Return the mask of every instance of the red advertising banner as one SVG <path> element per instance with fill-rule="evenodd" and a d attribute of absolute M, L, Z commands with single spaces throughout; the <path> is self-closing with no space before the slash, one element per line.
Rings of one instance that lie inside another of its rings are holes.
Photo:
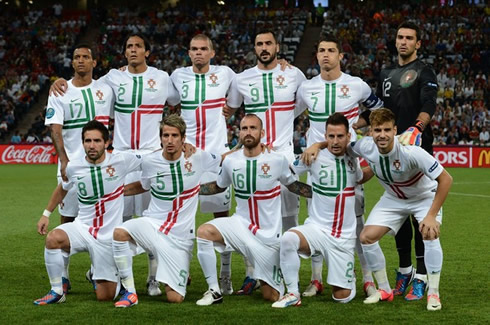
<path fill-rule="evenodd" d="M 478 168 L 490 168 L 490 147 L 454 146 L 434 146 L 434 157 L 445 167 L 455 167 Z"/>
<path fill-rule="evenodd" d="M 0 145 L 0 164 L 53 164 L 57 163 L 57 159 L 56 151 L 53 145 L 15 145 Z"/>

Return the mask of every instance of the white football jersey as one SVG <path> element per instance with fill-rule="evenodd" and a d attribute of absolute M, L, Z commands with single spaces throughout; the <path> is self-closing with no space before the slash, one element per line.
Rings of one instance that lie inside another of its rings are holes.
<path fill-rule="evenodd" d="M 282 230 L 281 197 L 281 188 L 280 184 L 288 185 L 294 182 L 295 178 L 284 155 L 274 152 L 269 153 L 265 152 L 256 157 L 251 158 L 244 155 L 242 149 L 227 156 L 224 160 L 222 165 L 222 169 L 218 175 L 217 184 L 220 188 L 225 188 L 232 184 L 235 190 L 235 197 L 237 204 L 235 213 L 233 217 L 238 217 L 250 231 L 254 235 L 264 242 L 277 242 L 280 238 Z"/>
<path fill-rule="evenodd" d="M 221 160 L 221 156 L 217 156 L 198 149 L 189 159 L 185 159 L 183 153 L 177 161 L 169 161 L 164 158 L 161 149 L 144 156 L 142 166 L 142 173 L 141 184 L 145 190 L 150 190 L 151 198 L 148 209 L 143 212 L 143 216 L 161 220 L 161 225 L 159 231 L 166 235 L 170 234 L 181 239 L 190 239 L 195 237 L 195 218 L 198 202 L 198 196 L 200 188 L 200 181 L 201 177 L 204 172 L 218 172 Z"/>
<path fill-rule="evenodd" d="M 260 70 L 257 66 L 246 70 L 237 75 L 230 94 L 230 102 L 235 105 L 243 99 L 245 108 L 245 113 L 253 113 L 257 115 L 261 118 L 265 132 L 262 142 L 272 146 L 276 151 L 289 151 L 292 158 L 293 146 L 293 128 L 296 93 L 301 83 L 306 79 L 303 73 L 298 69 L 294 67 L 281 71 L 280 64 L 272 70 Z"/>
<path fill-rule="evenodd" d="M 302 83 L 298 91 L 297 98 L 297 105 L 298 109 L 308 108 L 308 115 L 310 126 L 307 135 L 307 146 L 311 146 L 313 143 L 325 141 L 325 123 L 329 116 L 336 112 L 340 112 L 348 119 L 350 127 L 351 140 L 355 142 L 356 134 L 352 127 L 353 124 L 358 121 L 359 115 L 359 105 L 362 103 L 367 109 L 376 109 L 383 106 L 382 100 L 377 97 L 367 83 L 365 83 L 362 79 L 343 73 L 338 79 L 331 81 L 326 81 L 322 79 L 320 75 Z"/>
<path fill-rule="evenodd" d="M 353 153 L 362 156 L 367 162 L 386 191 L 384 195 L 390 195 L 396 198 L 405 200 L 410 199 L 418 199 L 431 196 L 431 192 L 435 191 L 438 183 L 434 180 L 442 173 L 444 169 L 440 163 L 423 149 L 417 146 L 402 146 L 395 137 L 393 150 L 387 154 L 380 154 L 372 137 L 365 137 L 356 142 L 352 142 L 348 149 Z"/>
<path fill-rule="evenodd" d="M 346 154 L 339 157 L 334 155 L 326 149 L 320 151 L 316 160 L 309 167 L 299 160 L 295 161 L 293 168 L 299 175 L 308 170 L 311 174 L 312 197 L 311 204 L 308 204 L 308 217 L 305 221 L 305 224 L 312 223 L 319 226 L 328 234 L 337 238 L 356 238 L 356 230 L 355 195 L 354 189 L 357 184 L 362 178 L 363 174 L 357 158 Z"/>
<path fill-rule="evenodd" d="M 106 151 L 106 157 L 104 161 L 99 164 L 94 164 L 90 163 L 84 158 L 72 160 L 68 163 L 66 172 L 69 180 L 68 183 L 63 183 L 63 189 L 68 190 L 74 185 L 77 189 L 77 193 L 79 204 L 79 213 L 75 221 L 87 226 L 90 234 L 96 239 L 104 241 L 111 241 L 114 228 L 122 224 L 122 217 L 124 205 L 123 201 L 124 183 L 125 176 L 132 171 L 139 170 L 142 160 L 140 155 L 125 153 L 112 154 Z"/>
<path fill-rule="evenodd" d="M 100 79 L 110 85 L 114 92 L 115 99 L 114 110 L 115 121 L 114 124 L 114 148 L 121 151 L 130 150 L 137 150 L 145 152 L 149 152 L 160 148 L 159 128 L 159 124 L 162 119 L 164 106 L 167 101 L 172 105 L 178 103 L 178 95 L 173 86 L 167 73 L 150 66 L 145 72 L 138 74 L 132 74 L 128 70 L 124 71 L 113 69 Z"/>
<path fill-rule="evenodd" d="M 235 77 L 235 73 L 227 66 L 215 66 L 211 65 L 209 71 L 204 74 L 193 73 L 192 67 L 177 68 L 172 74 L 171 78 L 174 86 L 180 94 L 181 108 L 181 115 L 185 122 L 187 127 L 186 132 L 186 140 L 196 147 L 214 153 L 221 154 L 228 151 L 228 146 L 226 121 L 223 115 L 223 107 L 226 102 L 226 97 L 232 82 Z"/>
<path fill-rule="evenodd" d="M 112 107 L 114 99 L 112 89 L 106 84 L 102 82 L 93 80 L 89 85 L 82 87 L 77 87 L 73 85 L 73 78 L 68 81 L 69 86 L 64 96 L 49 96 L 45 121 L 45 125 L 57 124 L 62 125 L 62 134 L 64 146 L 69 159 L 83 158 L 85 154 L 82 143 L 82 128 L 88 122 L 95 119 L 101 122 L 108 128 L 109 119 L 113 117 Z"/>

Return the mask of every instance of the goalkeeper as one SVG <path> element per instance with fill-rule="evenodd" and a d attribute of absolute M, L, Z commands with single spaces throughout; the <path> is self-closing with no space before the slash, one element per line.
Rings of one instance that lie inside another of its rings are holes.
<path fill-rule="evenodd" d="M 421 46 L 421 33 L 419 27 L 411 22 L 404 22 L 398 27 L 395 44 L 398 54 L 396 64 L 381 71 L 378 84 L 377 95 L 384 101 L 385 107 L 389 108 L 395 115 L 400 144 L 409 145 L 416 145 L 420 146 L 429 153 L 433 155 L 433 135 L 430 125 L 431 118 L 435 111 L 438 86 L 436 75 L 431 67 L 417 58 L 417 52 Z M 417 222 L 414 218 L 408 218 L 395 238 L 399 257 L 399 267 L 394 295 L 403 295 L 413 280 L 413 286 L 405 297 L 406 300 L 418 300 L 423 298 L 426 287 L 427 279 L 425 264 L 423 259 L 424 247 Z M 417 262 L 416 272 L 412 266 L 411 255 L 411 240 L 415 232 L 415 247 Z M 366 111 L 361 116 L 356 126 L 361 127 L 368 123 L 370 111 Z M 415 230 L 413 231 L 410 219 L 412 220 Z"/>

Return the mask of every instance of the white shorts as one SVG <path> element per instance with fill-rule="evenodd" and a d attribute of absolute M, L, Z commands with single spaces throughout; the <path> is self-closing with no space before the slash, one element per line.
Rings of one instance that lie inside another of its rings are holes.
<path fill-rule="evenodd" d="M 430 197 L 413 200 L 403 200 L 384 194 L 380 199 L 370 213 L 365 225 L 366 226 L 375 225 L 387 227 L 391 229 L 390 234 L 395 235 L 403 224 L 409 215 L 414 215 L 419 224 L 424 219 L 432 204 L 434 194 Z M 440 223 L 442 223 L 442 207 L 436 216 L 436 220 Z"/>
<path fill-rule="evenodd" d="M 123 216 L 127 217 L 128 216 L 142 216 L 143 211 L 144 211 L 148 208 L 151 197 L 150 191 L 141 194 L 130 196 L 124 196 L 124 209 Z M 142 172 L 140 171 L 135 171 L 126 175 L 125 180 L 125 184 L 129 184 L 141 180 L 141 176 Z"/>
<path fill-rule="evenodd" d="M 101 241 L 94 238 L 89 232 L 89 227 L 80 223 L 76 220 L 73 222 L 62 224 L 55 228 L 63 230 L 68 236 L 70 243 L 70 256 L 82 252 L 89 252 L 90 257 L 93 268 L 93 280 L 105 280 L 113 282 L 118 282 L 119 278 L 117 268 L 113 257 L 112 240 L 106 241 Z"/>
<path fill-rule="evenodd" d="M 192 252 L 194 243 L 194 239 L 181 240 L 169 235 L 165 235 L 158 230 L 161 224 L 159 220 L 147 217 L 142 217 L 125 221 L 119 228 L 125 229 L 129 233 L 136 243 L 146 251 L 152 253 L 155 257 L 158 264 L 156 276 L 156 280 L 166 284 L 172 289 L 184 297 L 186 294 L 186 287 L 189 274 L 190 262 L 192 258 Z"/>
<path fill-rule="evenodd" d="M 363 215 L 365 211 L 364 194 L 364 188 L 362 184 L 359 184 L 355 186 L 355 212 L 356 216 L 361 216 Z"/>
<path fill-rule="evenodd" d="M 248 258 L 254 267 L 254 272 L 253 277 L 263 281 L 279 292 L 281 297 L 284 293 L 284 289 L 281 270 L 280 269 L 280 258 L 279 254 L 280 242 L 272 244 L 265 244 L 252 234 L 238 218 L 239 217 L 227 217 L 214 219 L 206 223 L 215 226 L 221 234 L 225 242 L 225 246 L 215 242 L 215 248 L 218 252 L 231 251 L 235 251 Z"/>
<path fill-rule="evenodd" d="M 355 238 L 335 238 L 323 231 L 320 226 L 311 223 L 292 228 L 289 230 L 295 230 L 303 234 L 309 244 L 311 256 L 320 254 L 323 255 L 328 269 L 327 283 L 330 285 L 351 290 L 355 288 L 354 260 Z M 311 257 L 300 254 L 304 258 Z"/>
<path fill-rule="evenodd" d="M 209 213 L 222 212 L 229 211 L 231 207 L 231 192 L 229 186 L 224 192 L 213 195 L 199 195 L 200 207 L 200 211 L 203 213 Z M 201 184 L 202 184 L 218 180 L 217 179 L 217 173 L 205 172 L 201 177 Z"/>
<path fill-rule="evenodd" d="M 77 194 L 77 190 L 78 190 L 76 186 L 72 186 L 67 193 L 60 204 L 58 206 L 58 211 L 61 216 L 74 218 L 78 215 L 79 209 L 79 204 Z M 59 185 L 62 181 L 62 179 L 60 175 L 57 177 Z"/>
<path fill-rule="evenodd" d="M 299 208 L 300 200 L 299 196 L 289 191 L 285 185 L 281 184 L 281 211 L 282 217 L 290 217 L 294 216 L 297 217 L 299 213 Z"/>

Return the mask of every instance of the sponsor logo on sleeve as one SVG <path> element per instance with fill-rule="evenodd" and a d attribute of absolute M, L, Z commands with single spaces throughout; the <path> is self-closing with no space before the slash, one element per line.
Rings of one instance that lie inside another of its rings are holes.
<path fill-rule="evenodd" d="M 435 162 L 434 163 L 429 169 L 430 174 L 431 173 L 438 167 L 439 163 L 437 161 Z"/>
<path fill-rule="evenodd" d="M 48 119 L 52 118 L 55 114 L 55 110 L 52 108 L 48 108 L 46 114 L 46 118 Z"/>

